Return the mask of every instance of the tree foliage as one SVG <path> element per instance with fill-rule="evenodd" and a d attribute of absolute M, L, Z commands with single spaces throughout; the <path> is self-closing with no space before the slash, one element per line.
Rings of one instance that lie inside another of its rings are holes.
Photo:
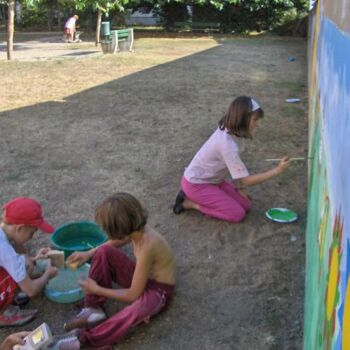
<path fill-rule="evenodd" d="M 171 1 L 167 0 L 135 0 L 130 2 L 129 6 L 135 9 L 142 8 L 153 11 L 161 16 L 163 24 L 167 28 L 171 28 L 174 22 L 189 20 L 189 14 L 186 6 L 191 6 L 192 10 L 192 20 L 201 22 L 208 21 L 220 22 L 222 30 L 226 32 L 244 32 L 252 30 L 267 30 L 275 28 L 283 22 L 285 16 L 291 12 L 299 12 L 306 11 L 308 4 L 308 0 L 175 0 Z"/>
<path fill-rule="evenodd" d="M 40 25 L 44 25 L 42 18 L 50 17 L 50 9 L 60 6 L 60 11 L 65 14 L 71 14 L 75 11 L 79 13 L 81 23 L 93 12 L 100 12 L 108 16 L 109 12 L 117 13 L 122 13 L 128 9 L 138 9 L 151 10 L 160 16 L 165 27 L 170 28 L 175 21 L 182 21 L 191 20 L 188 10 L 188 6 L 191 6 L 193 13 L 193 20 L 200 21 L 215 21 L 221 23 L 221 28 L 226 32 L 243 32 L 253 30 L 268 30 L 276 27 L 282 23 L 291 13 L 298 13 L 306 10 L 308 5 L 308 0 L 20 0 L 24 7 L 32 10 L 24 21 L 24 25 L 29 25 L 29 22 L 41 21 Z M 0 0 L 0 2 L 6 2 L 9 0 Z M 46 17 L 44 13 L 46 10 Z"/>
<path fill-rule="evenodd" d="M 79 11 L 83 11 L 87 9 L 91 9 L 96 11 L 99 10 L 103 12 L 108 14 L 110 10 L 116 10 L 121 12 L 125 11 L 126 6 L 128 5 L 130 1 L 128 0 L 73 0 L 75 1 L 69 0 L 60 0 L 61 3 L 66 5 L 74 7 L 75 9 Z"/>

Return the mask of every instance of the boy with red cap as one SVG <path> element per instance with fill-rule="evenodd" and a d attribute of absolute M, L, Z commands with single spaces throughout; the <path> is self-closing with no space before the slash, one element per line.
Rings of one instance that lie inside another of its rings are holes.
<path fill-rule="evenodd" d="M 35 257 L 30 257 L 25 254 L 25 249 L 23 245 L 30 240 L 38 229 L 46 233 L 52 233 L 55 229 L 43 219 L 41 207 L 40 203 L 33 199 L 25 197 L 18 197 L 5 204 L 3 210 L 0 226 L 0 327 L 9 326 L 19 326 L 33 319 L 38 310 L 22 310 L 12 304 L 17 286 L 30 297 L 37 295 L 44 287 L 49 280 L 57 274 L 57 269 L 51 266 L 50 261 L 43 274 L 38 279 L 31 279 L 30 273 L 34 266 L 36 260 L 43 258 L 51 248 L 44 248 L 40 249 Z"/>

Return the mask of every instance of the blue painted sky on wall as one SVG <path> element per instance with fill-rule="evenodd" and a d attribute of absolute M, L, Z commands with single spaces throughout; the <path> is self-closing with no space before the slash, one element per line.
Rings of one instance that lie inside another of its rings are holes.
<path fill-rule="evenodd" d="M 344 226 L 342 247 L 343 247 L 341 266 L 340 294 L 340 302 L 338 306 L 339 321 L 342 320 L 343 302 L 348 274 L 349 250 L 348 240 L 350 239 L 350 34 L 343 32 L 331 21 L 323 15 L 321 22 L 318 52 L 318 65 L 317 70 L 320 98 L 321 115 L 323 116 L 323 137 L 324 147 L 326 151 L 329 192 L 332 210 L 332 220 L 340 209 L 344 222 Z M 336 326 L 334 349 L 341 349 L 341 339 L 340 335 L 341 321 Z"/>
<path fill-rule="evenodd" d="M 321 40 L 319 46 L 318 77 L 320 96 L 321 109 L 324 120 L 323 122 L 324 128 L 323 133 L 327 154 L 327 172 L 330 179 L 330 188 L 332 205 L 335 211 L 342 207 L 342 212 L 345 217 L 350 214 L 350 122 L 350 35 L 343 33 L 328 19 L 324 17 L 322 21 L 321 30 Z M 350 233 L 349 228 L 349 218 L 347 219 L 346 232 Z"/>

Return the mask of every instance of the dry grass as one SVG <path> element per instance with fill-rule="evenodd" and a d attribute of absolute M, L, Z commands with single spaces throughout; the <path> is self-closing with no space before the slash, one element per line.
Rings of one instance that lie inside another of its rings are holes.
<path fill-rule="evenodd" d="M 1 78 L 0 93 L 0 111 L 7 110 L 53 100 L 61 101 L 68 96 L 79 92 L 152 67 L 163 64 L 200 51 L 216 46 L 217 42 L 212 39 L 140 39 L 136 41 L 136 47 L 134 53 L 124 52 L 114 55 L 101 55 L 94 57 L 79 59 L 72 59 L 26 62 L 12 62 L 0 61 L 0 74 Z M 85 44 L 84 48 L 91 48 L 95 46 L 90 42 L 89 46 Z M 72 49 L 79 48 L 76 44 Z M 35 55 L 29 51 L 28 55 Z"/>
<path fill-rule="evenodd" d="M 0 62 L 1 89 L 0 96 L 0 139 L 2 179 L 0 204 L 16 195 L 29 195 L 42 201 L 46 218 L 56 227 L 70 221 L 92 219 L 95 205 L 106 196 L 120 190 L 132 193 L 144 203 L 150 214 L 150 224 L 166 237 L 175 253 L 178 267 L 178 283 L 174 302 L 167 312 L 136 331 L 117 348 L 121 350 L 142 349 L 146 350 L 203 349 L 257 349 L 301 349 L 304 275 L 304 238 L 306 187 L 306 162 L 296 162 L 281 177 L 248 189 L 253 201 L 253 209 L 242 223 L 236 225 L 208 218 L 196 212 L 186 212 L 176 217 L 171 210 L 183 170 L 198 149 L 213 131 L 234 96 L 245 94 L 255 96 L 266 112 L 251 142 L 247 142 L 242 158 L 252 174 L 270 168 L 264 158 L 278 158 L 286 154 L 296 157 L 307 154 L 306 50 L 304 41 L 277 38 L 226 38 L 138 39 L 134 53 L 125 52 L 114 56 L 100 55 L 86 58 L 27 62 Z M 62 332 L 62 325 L 78 311 L 70 304 L 54 304 L 42 296 L 32 300 L 27 308 L 39 308 L 38 316 L 26 329 L 32 329 L 45 320 L 55 334 Z M 290 225 L 281 225 L 268 221 L 263 213 L 271 206 L 289 207 L 300 214 L 300 220 Z M 48 235 L 38 234 L 29 244 L 31 250 L 48 244 Z M 296 105 L 285 104 L 285 98 L 298 97 L 302 101 Z M 0 329 L 0 339 L 9 334 L 14 329 Z M 297 57 L 293 63 L 288 61 L 289 54 Z M 21 54 L 30 56 L 30 51 L 23 50 Z"/>

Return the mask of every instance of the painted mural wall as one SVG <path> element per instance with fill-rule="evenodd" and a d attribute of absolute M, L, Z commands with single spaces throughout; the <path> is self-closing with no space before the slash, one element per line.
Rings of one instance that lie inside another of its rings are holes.
<path fill-rule="evenodd" d="M 315 5 L 310 19 L 309 42 L 309 156 L 312 157 L 309 168 L 308 213 L 306 235 L 306 284 L 304 330 L 304 350 L 325 349 L 350 350 L 350 0 L 319 0 Z"/>

